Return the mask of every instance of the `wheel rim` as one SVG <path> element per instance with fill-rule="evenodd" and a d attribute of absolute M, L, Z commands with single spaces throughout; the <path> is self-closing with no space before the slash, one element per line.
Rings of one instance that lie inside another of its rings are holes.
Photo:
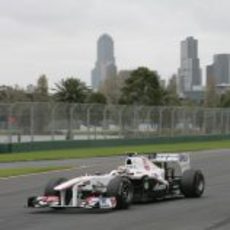
<path fill-rule="evenodd" d="M 197 182 L 196 189 L 198 194 L 202 194 L 204 190 L 205 184 L 203 177 L 201 175 L 197 178 Z"/>
<path fill-rule="evenodd" d="M 132 193 L 129 183 L 124 183 L 123 181 L 121 188 L 121 196 L 124 201 L 129 202 L 131 201 L 132 197 Z"/>
<path fill-rule="evenodd" d="M 202 192 L 204 188 L 204 184 L 203 180 L 200 180 L 197 186 L 197 190 L 200 192 Z"/>

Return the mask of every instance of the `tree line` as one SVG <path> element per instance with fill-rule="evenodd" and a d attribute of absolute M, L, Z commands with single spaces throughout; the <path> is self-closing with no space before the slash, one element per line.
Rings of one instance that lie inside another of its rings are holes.
<path fill-rule="evenodd" d="M 73 77 L 69 77 L 61 80 L 55 84 L 54 88 L 49 92 L 48 79 L 45 75 L 41 75 L 38 79 L 36 85 L 29 85 L 26 90 L 17 86 L 6 86 L 4 85 L 0 86 L 0 102 L 8 103 L 17 102 L 48 102 L 50 101 L 72 103 L 87 103 L 110 104 L 144 105 L 149 106 L 176 106 L 191 105 L 213 107 L 230 107 L 230 92 L 221 95 L 217 95 L 214 87 L 207 89 L 204 100 L 198 103 L 188 99 L 182 99 L 178 97 L 176 86 L 175 75 L 171 80 L 167 87 L 160 84 L 160 77 L 158 73 L 145 67 L 140 67 L 128 73 L 130 74 L 126 77 L 118 76 L 110 76 L 105 80 L 97 92 L 94 91 L 78 78 Z"/>

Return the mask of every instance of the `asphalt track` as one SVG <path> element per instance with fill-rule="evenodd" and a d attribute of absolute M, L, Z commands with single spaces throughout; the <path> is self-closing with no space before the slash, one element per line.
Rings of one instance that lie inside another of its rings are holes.
<path fill-rule="evenodd" d="M 206 190 L 204 196 L 199 199 L 180 199 L 147 204 L 134 205 L 128 210 L 104 212 L 69 210 L 55 212 L 48 210 L 32 210 L 24 207 L 27 197 L 33 195 L 41 194 L 46 183 L 51 177 L 60 176 L 65 176 L 70 177 L 98 171 L 105 172 L 115 167 L 122 161 L 122 157 L 108 158 L 103 158 L 84 160 L 73 160 L 69 161 L 76 166 L 76 169 L 69 171 L 19 177 L 5 180 L 0 180 L 0 230 L 69 230 L 67 229 L 76 230 L 123 230 L 188 230 L 230 230 L 230 150 L 222 150 L 220 151 L 213 151 L 192 153 L 192 165 L 196 168 L 202 169 L 206 177 Z M 58 160 L 53 162 L 40 162 L 41 164 L 62 165 Z M 23 163 L 23 165 L 38 164 L 40 163 Z M 0 163 L 0 167 L 4 166 Z"/>

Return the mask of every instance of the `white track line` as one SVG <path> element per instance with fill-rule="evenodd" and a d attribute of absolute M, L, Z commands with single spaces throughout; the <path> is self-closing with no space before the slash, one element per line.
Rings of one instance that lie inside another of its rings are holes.
<path fill-rule="evenodd" d="M 92 167 L 95 165 L 87 166 L 83 165 L 78 167 L 73 167 L 66 169 L 52 170 L 44 172 L 36 173 L 31 173 L 15 176 L 4 177 L 0 177 L 0 181 L 3 180 L 7 180 L 20 178 L 32 176 L 41 175 L 54 173 L 61 172 L 76 170 L 78 170 Z"/>

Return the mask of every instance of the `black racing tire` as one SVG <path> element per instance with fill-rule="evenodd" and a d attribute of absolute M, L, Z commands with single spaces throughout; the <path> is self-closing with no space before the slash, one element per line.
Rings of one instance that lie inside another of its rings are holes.
<path fill-rule="evenodd" d="M 53 189 L 55 188 L 55 187 L 64 182 L 68 180 L 65 178 L 54 178 L 50 180 L 47 184 L 44 190 L 44 196 L 58 196 L 60 199 L 60 192 Z M 66 205 L 68 205 L 72 197 L 72 191 L 71 189 L 67 189 L 66 192 L 65 197 L 65 201 Z"/>
<path fill-rule="evenodd" d="M 106 195 L 109 197 L 114 196 L 116 199 L 116 205 L 115 209 L 128 209 L 131 204 L 133 200 L 133 187 L 132 183 L 128 178 L 124 177 L 117 176 L 111 180 L 107 186 L 107 190 Z"/>
<path fill-rule="evenodd" d="M 194 170 L 190 169 L 192 170 L 188 170 L 183 173 L 180 186 L 181 192 L 185 197 L 190 198 L 196 198 L 201 197 L 204 191 L 205 187 L 205 181 L 203 173 L 199 170 Z"/>

